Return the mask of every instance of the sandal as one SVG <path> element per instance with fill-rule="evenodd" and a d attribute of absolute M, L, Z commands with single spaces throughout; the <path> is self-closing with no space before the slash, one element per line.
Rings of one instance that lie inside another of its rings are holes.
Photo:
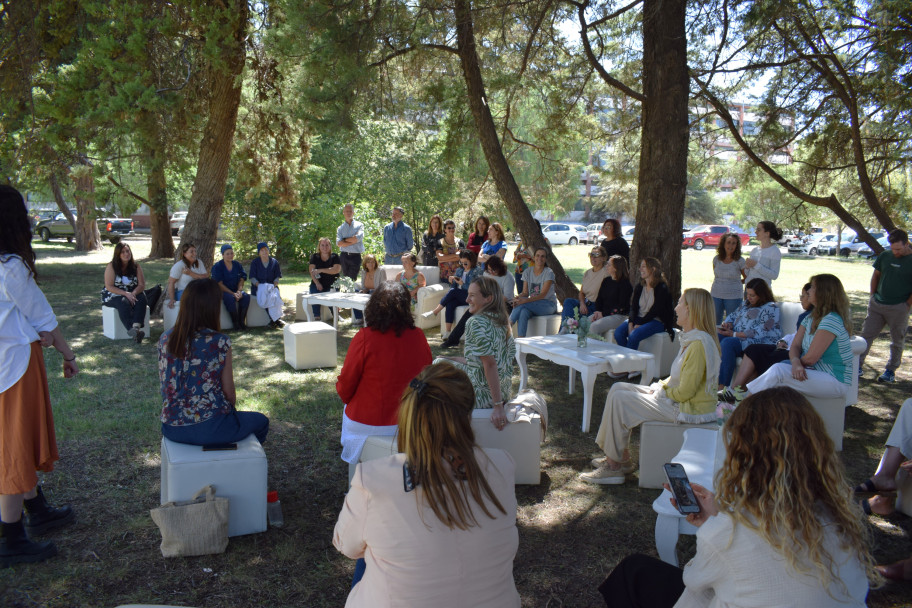
<path fill-rule="evenodd" d="M 896 488 L 878 488 L 872 478 L 869 478 L 854 488 L 854 493 L 873 493 L 894 492 Z"/>

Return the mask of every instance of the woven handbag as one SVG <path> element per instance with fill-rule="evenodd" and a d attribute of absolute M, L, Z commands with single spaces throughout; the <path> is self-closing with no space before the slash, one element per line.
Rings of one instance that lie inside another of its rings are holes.
<path fill-rule="evenodd" d="M 215 488 L 211 485 L 207 485 L 196 493 L 190 501 L 169 502 L 150 511 L 151 517 L 162 533 L 161 551 L 164 557 L 192 556 L 223 553 L 228 543 L 229 499 L 215 496 Z"/>

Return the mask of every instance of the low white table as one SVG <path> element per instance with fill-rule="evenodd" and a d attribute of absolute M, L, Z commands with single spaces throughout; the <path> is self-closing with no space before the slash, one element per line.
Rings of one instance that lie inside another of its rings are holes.
<path fill-rule="evenodd" d="M 370 295 L 362 293 L 334 292 L 329 292 L 317 293 L 301 292 L 297 294 L 297 306 L 304 309 L 307 321 L 314 322 L 312 307 L 310 306 L 317 305 L 333 307 L 333 327 L 337 329 L 339 316 L 336 309 L 341 308 L 357 309 L 363 311 L 369 301 Z"/>
<path fill-rule="evenodd" d="M 602 372 L 625 373 L 637 371 L 641 372 L 640 384 L 649 385 L 655 375 L 656 363 L 653 354 L 630 349 L 594 339 L 588 339 L 588 347 L 582 348 L 577 347 L 577 337 L 571 334 L 516 338 L 516 359 L 520 369 L 520 390 L 526 389 L 528 374 L 526 355 L 531 354 L 570 368 L 568 393 L 573 394 L 575 386 L 575 372 L 579 371 L 582 377 L 584 393 L 582 431 L 589 432 L 592 408 L 592 395 L 596 376 Z"/>

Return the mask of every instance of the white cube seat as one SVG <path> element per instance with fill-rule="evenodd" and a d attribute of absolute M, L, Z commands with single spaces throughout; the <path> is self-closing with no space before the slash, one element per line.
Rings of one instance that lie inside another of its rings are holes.
<path fill-rule="evenodd" d="M 246 317 L 246 325 L 249 327 L 263 327 L 268 325 L 272 321 L 267 311 L 260 306 L 257 301 L 255 296 L 251 295 L 250 301 Z"/>
<path fill-rule="evenodd" d="M 685 432 L 692 428 L 700 429 L 715 430 L 719 428 L 717 423 L 697 424 L 690 424 L 654 421 L 648 421 L 641 424 L 640 429 L 639 474 L 639 487 L 660 489 L 665 481 L 664 464 L 671 461 L 674 456 L 678 453 L 684 443 Z"/>
<path fill-rule="evenodd" d="M 336 330 L 330 325 L 321 321 L 286 324 L 283 330 L 285 361 L 296 370 L 326 367 L 337 367 L 337 357 Z"/>
<path fill-rule="evenodd" d="M 668 332 L 662 331 L 647 338 L 641 341 L 638 348 L 639 351 L 652 353 L 656 357 L 658 378 L 665 378 L 669 376 L 671 371 L 671 367 L 680 349 L 680 344 L 678 338 L 679 330 L 675 329 L 673 333 L 673 339 L 669 336 Z"/>
<path fill-rule="evenodd" d="M 532 415 L 530 422 L 515 422 L 507 425 L 502 431 L 498 431 L 490 421 L 491 409 L 475 409 L 472 414 L 472 425 L 476 442 L 480 447 L 502 449 L 509 453 L 516 465 L 515 484 L 536 485 L 540 483 L 541 460 L 540 455 L 542 435 L 541 424 L 541 417 L 537 414 Z M 365 443 L 359 461 L 362 462 L 398 453 L 396 436 L 370 436 Z"/>
<path fill-rule="evenodd" d="M 834 443 L 836 452 L 842 450 L 846 402 L 845 397 L 825 398 L 812 397 L 805 395 L 815 410 L 823 420 L 827 433 Z"/>
<path fill-rule="evenodd" d="M 103 334 L 106 338 L 117 340 L 130 338 L 128 330 L 122 323 L 117 309 L 109 306 L 102 306 L 103 326 Z M 147 305 L 144 323 L 144 331 L 147 337 L 149 337 L 150 313 L 149 307 Z"/>
<path fill-rule="evenodd" d="M 437 318 L 424 318 L 422 313 L 434 310 L 450 287 L 439 282 L 439 266 L 417 266 L 416 269 L 423 274 L 426 280 L 426 286 L 419 289 L 416 295 L 416 302 L 413 312 L 416 326 L 422 329 L 428 329 L 438 324 Z M 402 265 L 384 265 L 380 267 L 383 281 L 394 281 L 397 274 L 402 271 Z"/>
<path fill-rule="evenodd" d="M 242 441 L 237 442 L 237 450 L 215 451 L 203 451 L 201 446 L 177 443 L 163 437 L 161 444 L 161 503 L 188 500 L 199 490 L 207 485 L 213 485 L 217 496 L 228 498 L 230 502 L 228 536 L 236 536 L 266 531 L 267 525 L 266 505 L 267 483 L 267 461 L 264 449 L 252 433 Z"/>
<path fill-rule="evenodd" d="M 561 314 L 555 314 L 551 315 L 544 315 L 531 317 L 528 322 L 526 337 L 554 335 L 558 334 L 560 330 L 561 318 Z M 518 323 L 513 323 L 512 328 L 513 336 L 518 338 Z"/>

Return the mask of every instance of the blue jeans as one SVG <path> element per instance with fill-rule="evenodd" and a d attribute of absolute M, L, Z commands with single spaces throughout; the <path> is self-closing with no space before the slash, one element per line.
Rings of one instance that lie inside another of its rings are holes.
<path fill-rule="evenodd" d="M 357 309 L 353 309 L 352 312 L 353 312 L 353 316 L 355 320 L 359 320 L 363 319 L 363 313 L 361 310 Z M 375 290 L 371 289 L 366 292 L 366 293 L 371 294 Z"/>
<path fill-rule="evenodd" d="M 733 337 L 727 337 L 719 335 L 719 339 L 721 348 L 721 363 L 719 375 L 719 384 L 729 386 L 731 383 L 735 369 L 735 364 L 737 357 L 741 356 L 743 352 L 740 339 Z"/>
<path fill-rule="evenodd" d="M 319 320 L 321 315 L 321 305 L 312 305 L 313 316 L 315 320 Z M 311 294 L 316 293 L 328 293 L 329 290 L 318 290 L 316 286 L 317 284 L 312 281 L 309 288 L 309 291 Z"/>
<path fill-rule="evenodd" d="M 240 301 L 236 300 L 233 294 L 222 292 L 223 301 L 228 312 L 238 329 L 242 328 L 246 326 L 245 320 L 250 301 L 250 295 L 244 292 Z"/>
<path fill-rule="evenodd" d="M 362 558 L 357 558 L 351 586 L 353 588 L 362 579 L 364 574 L 366 570 L 366 561 Z"/>
<path fill-rule="evenodd" d="M 714 306 L 715 310 L 716 324 L 721 325 L 724 321 L 726 316 L 734 311 L 743 303 L 743 299 L 725 299 L 713 297 Z"/>
<path fill-rule="evenodd" d="M 620 346 L 629 348 L 636 351 L 641 341 L 653 335 L 660 333 L 665 330 L 663 323 L 657 320 L 652 320 L 640 326 L 630 334 L 629 332 L 629 321 L 623 323 L 616 329 L 614 334 L 616 344 Z"/>
<path fill-rule="evenodd" d="M 257 437 L 261 444 L 265 443 L 269 425 L 269 420 L 263 413 L 239 411 L 227 414 L 216 415 L 205 421 L 196 424 L 180 426 L 175 426 L 162 423 L 162 435 L 170 440 L 179 443 L 201 446 L 222 443 L 234 443 L 242 440 L 252 433 Z"/>
<path fill-rule="evenodd" d="M 453 287 L 446 293 L 440 301 L 440 305 L 445 307 L 445 322 L 450 324 L 454 322 L 456 308 L 467 304 L 467 290 L 459 288 Z"/>
<path fill-rule="evenodd" d="M 578 299 L 572 298 L 568 298 L 563 301 L 562 317 L 561 322 L 563 323 L 566 319 L 574 317 L 574 309 L 579 307 L 580 304 Z M 593 312 L 594 303 L 587 299 L 585 301 L 589 314 L 584 315 L 580 312 L 581 316 L 591 316 Z"/>
<path fill-rule="evenodd" d="M 527 330 L 529 319 L 535 316 L 542 316 L 554 314 L 556 311 L 556 302 L 553 300 L 545 300 L 543 299 L 525 303 L 514 308 L 510 316 L 511 325 L 515 322 L 518 327 L 518 337 L 525 337 Z"/>
<path fill-rule="evenodd" d="M 522 273 L 516 272 L 514 274 L 516 289 L 516 293 L 518 294 L 522 293 L 523 289 L 524 282 L 522 277 L 523 277 Z"/>

